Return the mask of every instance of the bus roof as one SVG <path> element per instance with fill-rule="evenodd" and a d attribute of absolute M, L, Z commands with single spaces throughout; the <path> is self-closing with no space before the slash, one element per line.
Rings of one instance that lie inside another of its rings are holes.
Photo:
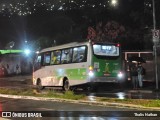
<path fill-rule="evenodd" d="M 71 47 L 82 45 L 86 45 L 90 42 L 73 42 L 71 43 L 65 44 L 52 47 L 46 48 L 41 50 L 40 52 L 45 52 L 53 50 L 61 49 Z"/>
<path fill-rule="evenodd" d="M 15 53 L 21 53 L 25 51 L 22 50 L 0 50 L 0 54 L 4 54 Z"/>
<path fill-rule="evenodd" d="M 78 46 L 83 45 L 88 45 L 90 41 L 87 41 L 83 42 L 74 42 L 66 44 L 56 46 L 52 47 L 49 47 L 41 50 L 40 53 L 49 51 L 53 50 L 64 49 L 65 48 Z M 92 43 L 101 44 L 107 44 L 105 43 L 110 44 L 118 44 L 116 43 L 102 42 L 94 42 Z"/>

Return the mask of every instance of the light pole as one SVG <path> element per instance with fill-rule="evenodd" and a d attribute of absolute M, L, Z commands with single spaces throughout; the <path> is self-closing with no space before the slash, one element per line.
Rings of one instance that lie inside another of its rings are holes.
<path fill-rule="evenodd" d="M 155 61 L 155 67 L 156 81 L 156 89 L 158 89 L 158 73 L 157 60 L 157 45 L 159 41 L 157 40 L 160 39 L 155 37 L 157 36 L 154 36 L 154 34 L 156 31 L 156 23 L 155 10 L 155 0 L 152 0 L 153 12 L 153 33 L 154 31 L 153 36 L 154 48 L 153 46 L 154 53 L 155 59 L 154 57 Z"/>

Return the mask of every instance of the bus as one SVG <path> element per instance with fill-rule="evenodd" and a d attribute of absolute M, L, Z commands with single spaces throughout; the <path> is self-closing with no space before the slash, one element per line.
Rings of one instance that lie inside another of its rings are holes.
<path fill-rule="evenodd" d="M 35 60 L 33 72 L 33 85 L 37 86 L 38 89 L 42 89 L 45 87 L 61 86 L 64 90 L 69 90 L 70 87 L 78 85 L 107 82 L 120 82 L 120 81 L 123 77 L 122 67 L 121 52 L 120 44 L 112 43 L 104 43 L 88 41 L 86 42 L 78 42 L 70 43 L 53 47 L 46 48 L 40 51 L 37 56 Z"/>

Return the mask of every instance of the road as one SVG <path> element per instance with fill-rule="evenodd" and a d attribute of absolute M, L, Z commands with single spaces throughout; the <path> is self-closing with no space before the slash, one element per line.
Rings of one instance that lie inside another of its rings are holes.
<path fill-rule="evenodd" d="M 107 83 L 103 84 L 99 84 L 96 92 L 89 91 L 84 91 L 80 89 L 73 91 L 77 94 L 86 94 L 88 96 L 105 97 L 117 98 L 122 99 L 126 98 L 133 99 L 160 99 L 160 92 L 153 92 L 154 88 L 154 85 L 149 83 L 144 83 L 144 88 L 139 90 L 133 90 L 130 86 L 132 85 L 130 85 L 123 87 L 120 86 L 116 84 L 110 83 Z M 32 84 L 31 77 L 32 76 L 16 76 L 10 77 L 0 78 L 0 87 L 3 87 L 8 88 L 6 87 L 13 88 L 30 88 Z M 54 88 L 54 89 L 59 91 L 62 89 L 60 88 L 61 89 Z"/>
<path fill-rule="evenodd" d="M 13 114 L 14 116 L 13 117 L 8 119 L 14 120 L 23 119 L 15 116 L 19 114 L 22 115 L 28 115 L 28 111 L 30 113 L 37 113 L 37 112 L 41 113 L 42 119 L 41 117 L 35 118 L 26 118 L 26 120 L 30 119 L 30 120 L 34 119 L 39 120 L 47 119 L 45 120 L 99 120 L 126 120 L 130 119 L 134 120 L 146 120 L 144 119 L 156 120 L 160 119 L 159 117 L 148 117 L 143 117 L 143 115 L 152 113 L 153 114 L 157 114 L 157 112 L 155 111 L 139 111 L 135 109 L 120 108 L 112 107 L 97 106 L 81 104 L 70 103 L 60 102 L 31 100 L 23 99 L 18 99 L 4 98 L 0 97 L 0 111 L 14 112 L 18 112 L 18 114 Z M 136 96 L 142 94 L 140 93 L 134 93 L 135 95 L 132 96 L 133 93 L 124 92 L 125 91 L 118 91 L 121 89 L 115 89 L 113 90 L 114 87 L 108 84 L 109 85 L 99 86 L 99 87 L 98 91 L 94 93 L 87 92 L 79 90 L 75 91 L 77 94 L 81 93 L 85 93 L 93 99 L 95 95 L 96 96 L 100 96 L 115 97 L 122 99 L 123 97 L 126 98 Z M 18 76 L 14 77 L 4 78 L 0 78 L 0 87 L 19 88 L 29 88 L 31 84 L 30 77 Z M 147 96 L 148 96 L 148 92 L 145 96 L 143 92 L 142 97 Z M 138 115 L 142 115 L 139 118 Z M 158 116 L 159 116 L 159 112 L 158 111 Z M 1 117 L 0 120 L 2 119 Z"/>
<path fill-rule="evenodd" d="M 135 109 L 119 108 L 112 107 L 96 106 L 83 104 L 67 103 L 63 102 L 47 101 L 31 100 L 23 99 L 19 99 L 1 98 L 0 96 L 0 104 L 2 111 L 12 112 L 12 118 L 6 118 L 9 119 L 14 120 L 25 119 L 20 117 L 15 116 L 18 115 L 15 113 L 20 113 L 25 115 L 26 113 L 26 119 L 30 119 L 31 120 L 32 118 L 33 117 L 27 118 L 29 113 L 40 113 L 36 115 L 39 117 L 37 118 L 33 118 L 35 120 L 44 120 L 42 119 L 51 120 L 126 120 L 130 119 L 135 120 L 145 120 L 147 117 L 147 119 L 156 120 L 160 119 L 160 115 L 160 113 L 153 111 L 139 111 Z M 143 114 L 150 114 L 159 116 L 159 117 L 148 117 L 150 116 L 144 117 L 139 117 L 135 114 L 143 116 Z"/>

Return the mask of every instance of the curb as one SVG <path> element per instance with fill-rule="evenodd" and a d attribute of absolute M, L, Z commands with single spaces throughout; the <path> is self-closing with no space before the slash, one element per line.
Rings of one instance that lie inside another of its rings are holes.
<path fill-rule="evenodd" d="M 130 93 L 153 93 L 153 91 L 151 90 L 130 90 L 126 92 Z"/>
<path fill-rule="evenodd" d="M 141 109 L 146 110 L 155 110 L 160 111 L 160 108 L 156 107 L 146 107 L 139 105 L 128 104 L 118 103 L 102 102 L 95 101 L 79 100 L 71 100 L 67 99 L 53 98 L 36 97 L 30 96 L 22 96 L 14 95 L 0 94 L 0 97 L 8 98 L 21 99 L 29 99 L 34 100 L 49 101 L 64 102 L 72 103 L 81 104 L 93 105 L 110 107 L 114 107 L 127 108 L 138 109 L 143 110 Z"/>

